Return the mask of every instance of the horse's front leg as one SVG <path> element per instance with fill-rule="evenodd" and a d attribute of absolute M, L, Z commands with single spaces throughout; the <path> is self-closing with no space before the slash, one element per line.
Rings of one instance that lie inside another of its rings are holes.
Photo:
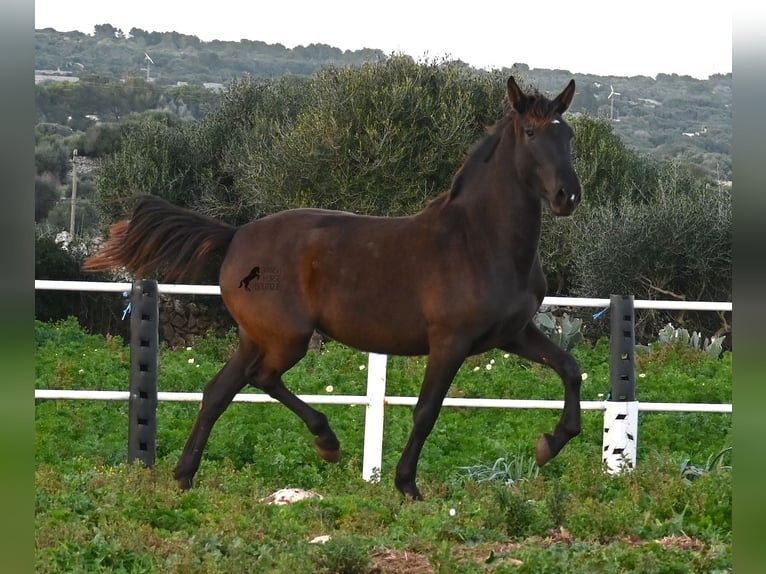
<path fill-rule="evenodd" d="M 536 447 L 536 461 L 538 466 L 542 466 L 557 455 L 566 443 L 581 432 L 580 388 L 582 380 L 581 370 L 573 356 L 553 342 L 533 324 L 529 323 L 524 330 L 511 342 L 500 348 L 532 361 L 549 366 L 561 377 L 564 387 L 564 408 L 559 422 L 555 428 L 553 434 L 545 433 L 539 437 Z"/>
<path fill-rule="evenodd" d="M 466 356 L 464 351 L 450 347 L 434 350 L 433 345 L 429 356 L 423 383 L 418 400 L 413 412 L 413 428 L 396 468 L 395 483 L 398 490 L 407 497 L 416 500 L 423 500 L 422 496 L 416 485 L 416 474 L 418 461 L 422 448 L 438 417 L 443 401 L 455 375 Z"/>

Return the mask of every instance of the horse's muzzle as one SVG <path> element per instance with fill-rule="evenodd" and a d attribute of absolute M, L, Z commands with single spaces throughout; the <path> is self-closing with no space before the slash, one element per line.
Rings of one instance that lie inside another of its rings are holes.
<path fill-rule="evenodd" d="M 567 187 L 560 187 L 553 198 L 549 201 L 551 210 L 556 216 L 566 216 L 571 215 L 579 204 L 582 198 L 581 189 L 579 182 L 575 185 Z"/>

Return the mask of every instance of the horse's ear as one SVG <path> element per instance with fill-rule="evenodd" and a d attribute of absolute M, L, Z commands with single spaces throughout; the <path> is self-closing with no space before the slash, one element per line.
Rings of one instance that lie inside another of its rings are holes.
<path fill-rule="evenodd" d="M 519 113 L 523 113 L 526 107 L 527 97 L 521 90 L 517 84 L 513 76 L 509 76 L 507 83 L 507 92 L 509 101 L 513 109 Z"/>
<path fill-rule="evenodd" d="M 559 114 L 563 114 L 569 107 L 573 99 L 575 92 L 575 82 L 572 78 L 566 88 L 555 98 L 554 103 Z"/>

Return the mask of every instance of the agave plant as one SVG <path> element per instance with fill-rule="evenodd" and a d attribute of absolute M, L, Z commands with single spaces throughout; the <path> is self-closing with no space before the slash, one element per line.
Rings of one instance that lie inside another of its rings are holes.
<path fill-rule="evenodd" d="M 562 348 L 568 351 L 572 349 L 583 337 L 581 330 L 583 321 L 578 318 L 570 318 L 568 314 L 564 313 L 561 317 L 557 317 L 550 312 L 540 312 L 535 315 L 534 320 L 535 324 L 553 341 Z"/>
<path fill-rule="evenodd" d="M 733 447 L 729 446 L 718 452 L 709 456 L 704 466 L 700 467 L 691 464 L 691 459 L 686 459 L 681 463 L 680 472 L 681 476 L 688 481 L 692 481 L 710 472 L 727 471 L 733 470 L 731 464 L 725 464 L 724 460 L 727 454 L 731 453 Z"/>
<path fill-rule="evenodd" d="M 510 458 L 500 457 L 491 465 L 480 465 L 460 467 L 469 479 L 479 483 L 485 482 L 500 481 L 509 486 L 514 484 L 519 481 L 524 481 L 536 477 L 539 473 L 539 469 L 533 457 L 524 457 L 518 454 L 516 457 Z"/>
<path fill-rule="evenodd" d="M 684 346 L 688 346 L 694 349 L 703 351 L 708 354 L 713 358 L 718 358 L 722 352 L 722 347 L 725 337 L 714 337 L 702 339 L 700 332 L 694 331 L 690 334 L 689 331 L 683 328 L 675 328 L 669 323 L 659 331 L 659 337 L 658 341 L 661 345 L 678 344 Z"/>

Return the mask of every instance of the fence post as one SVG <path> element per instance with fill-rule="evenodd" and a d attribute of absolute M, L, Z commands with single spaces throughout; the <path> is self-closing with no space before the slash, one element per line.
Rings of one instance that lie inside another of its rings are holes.
<path fill-rule="evenodd" d="M 156 426 L 158 358 L 159 337 L 158 333 L 159 315 L 159 306 L 158 283 L 154 280 L 141 280 L 133 283 L 131 292 L 130 377 L 128 446 L 128 462 L 132 463 L 139 459 L 148 469 L 154 466 L 156 450 Z"/>
<path fill-rule="evenodd" d="M 363 479 L 369 482 L 378 482 L 380 478 L 382 461 L 382 451 L 386 381 L 387 355 L 369 353 L 368 359 L 367 400 L 365 425 L 363 459 Z"/>
<path fill-rule="evenodd" d="M 610 295 L 610 341 L 611 345 L 610 368 L 610 391 L 604 414 L 603 449 L 603 460 L 609 473 L 617 473 L 627 468 L 631 470 L 635 467 L 637 448 L 638 403 L 636 399 L 635 386 L 635 320 L 633 296 Z"/>

